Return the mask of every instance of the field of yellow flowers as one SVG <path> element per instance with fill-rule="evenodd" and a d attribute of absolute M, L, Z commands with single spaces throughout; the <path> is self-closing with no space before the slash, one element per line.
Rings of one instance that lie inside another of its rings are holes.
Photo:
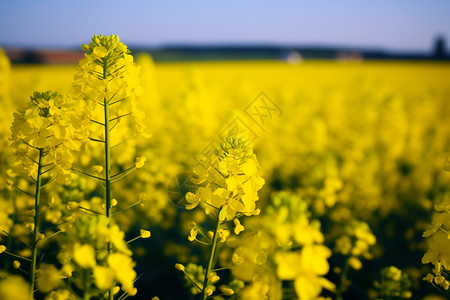
<path fill-rule="evenodd" d="M 450 272 L 450 64 L 433 62 L 367 62 L 351 63 L 308 61 L 298 64 L 271 61 L 154 63 L 149 55 L 134 56 L 116 36 L 94 36 L 91 42 L 82 46 L 87 56 L 76 66 L 12 65 L 0 50 L 0 231 L 0 300 L 54 299 L 255 299 L 443 299 L 448 295 Z"/>

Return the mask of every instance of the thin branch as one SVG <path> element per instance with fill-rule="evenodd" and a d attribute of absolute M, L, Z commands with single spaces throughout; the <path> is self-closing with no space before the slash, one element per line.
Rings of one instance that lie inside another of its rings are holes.
<path fill-rule="evenodd" d="M 125 65 L 124 65 L 120 67 L 111 73 L 112 74 L 116 73 L 125 67 Z"/>
<path fill-rule="evenodd" d="M 83 214 L 85 214 L 89 216 L 93 216 L 94 214 L 88 211 L 81 210 L 79 211 Z"/>
<path fill-rule="evenodd" d="M 124 300 L 128 298 L 129 297 L 128 293 L 125 292 L 125 293 L 121 295 L 118 299 L 119 300 Z"/>
<path fill-rule="evenodd" d="M 25 156 L 28 158 L 33 162 L 38 165 L 40 164 L 30 156 L 28 155 Z"/>
<path fill-rule="evenodd" d="M 46 183 L 42 185 L 41 184 L 41 189 L 42 189 L 46 186 L 52 182 L 56 180 L 57 176 L 55 176 L 55 177 L 51 179 Z"/>
<path fill-rule="evenodd" d="M 201 244 L 209 246 L 211 246 L 211 244 L 200 240 L 196 238 L 195 237 L 195 241 L 196 241 Z"/>
<path fill-rule="evenodd" d="M 110 122 L 130 115 L 133 114 L 131 112 L 123 115 L 121 115 L 117 117 L 115 117 L 111 119 L 109 119 Z"/>
<path fill-rule="evenodd" d="M 204 201 L 204 203 L 218 210 L 219 210 L 219 208 L 209 203 Z"/>
<path fill-rule="evenodd" d="M 202 291 L 202 287 L 201 289 L 200 287 L 190 276 L 184 269 L 183 271 L 182 271 L 189 280 L 200 290 L 198 291 Z"/>
<path fill-rule="evenodd" d="M 113 183 L 120 180 L 124 178 L 130 174 L 138 168 L 135 167 L 132 169 L 127 173 L 126 173 L 118 178 L 117 178 L 113 180 L 111 180 L 111 183 Z"/>
<path fill-rule="evenodd" d="M 32 248 L 32 246 L 23 241 L 7 232 L 8 231 L 2 230 L 2 232 L 3 232 L 10 237 L 22 243 L 27 246 L 27 247 Z"/>
<path fill-rule="evenodd" d="M 30 174 L 29 177 L 35 184 L 36 182 L 36 181 Z"/>
<path fill-rule="evenodd" d="M 28 192 L 23 190 L 14 184 L 11 186 L 18 190 L 29 196 L 34 197 L 34 195 Z"/>
<path fill-rule="evenodd" d="M 80 170 L 74 169 L 72 169 L 74 168 L 70 169 L 74 171 L 85 175 L 99 180 L 101 181 L 105 181 L 105 179 L 101 178 L 100 177 L 89 174 Z"/>
<path fill-rule="evenodd" d="M 119 122 L 120 121 L 116 121 L 116 123 L 112 126 L 111 127 L 109 130 L 110 133 L 116 126 Z"/>
<path fill-rule="evenodd" d="M 234 266 L 226 266 L 228 267 L 223 267 L 210 270 L 213 272 L 221 271 L 222 270 L 230 269 Z"/>
<path fill-rule="evenodd" d="M 108 106 L 111 106 L 122 101 L 126 100 L 128 98 L 124 97 L 126 98 L 122 98 L 112 103 L 108 104 Z"/>
<path fill-rule="evenodd" d="M 121 89 L 120 87 L 111 97 L 107 102 L 108 106 L 110 102 L 111 100 L 112 102 L 112 100 L 118 93 Z"/>
<path fill-rule="evenodd" d="M 211 241 L 209 237 L 206 235 L 204 233 L 199 226 L 196 226 L 196 229 L 197 227 L 199 233 L 208 241 L 209 245 L 211 245 Z"/>
<path fill-rule="evenodd" d="M 23 269 L 19 266 L 17 269 L 18 270 L 22 272 L 23 273 L 28 275 L 29 273 L 29 272 Z"/>
<path fill-rule="evenodd" d="M 130 170 L 137 167 L 133 166 L 128 168 L 124 170 L 123 170 L 118 173 L 115 174 L 111 176 L 111 179 Z"/>
<path fill-rule="evenodd" d="M 225 179 L 228 178 L 220 172 L 215 166 L 211 166 Z"/>
<path fill-rule="evenodd" d="M 139 239 L 140 238 L 142 237 L 140 235 L 126 242 L 126 244 L 128 244 L 134 241 Z"/>
<path fill-rule="evenodd" d="M 41 173 L 41 175 L 45 174 L 45 173 L 49 172 L 57 167 L 55 166 L 52 167 Z"/>
<path fill-rule="evenodd" d="M 123 140 L 117 144 L 110 147 L 110 149 L 112 149 L 129 140 L 132 139 L 138 135 L 138 133 L 135 133 L 135 134 Z"/>
<path fill-rule="evenodd" d="M 102 126 L 106 125 L 105 124 L 95 120 L 94 119 L 90 119 L 91 122 L 98 124 Z"/>
<path fill-rule="evenodd" d="M 8 251 L 4 251 L 4 253 L 9 255 L 15 257 L 28 261 L 32 262 L 30 261 L 32 260 L 23 256 L 12 253 Z"/>
<path fill-rule="evenodd" d="M 48 236 L 41 240 L 43 241 L 51 238 L 62 232 L 63 231 L 58 231 Z"/>
<path fill-rule="evenodd" d="M 95 72 L 97 75 L 101 75 L 102 77 L 103 74 L 101 72 L 93 70 L 91 70 L 88 72 L 92 75 L 94 75 Z"/>
<path fill-rule="evenodd" d="M 26 145 L 34 149 L 39 150 L 40 150 L 40 148 L 30 145 L 29 143 L 22 139 L 20 140 Z"/>
<path fill-rule="evenodd" d="M 141 200 L 140 200 L 136 202 L 135 203 L 128 206 L 120 210 L 113 213 L 112 212 L 112 216 L 113 216 L 124 211 L 129 209 L 141 203 L 143 201 Z"/>
<path fill-rule="evenodd" d="M 105 215 L 101 213 L 90 209 L 86 208 L 82 206 L 79 206 L 79 208 L 99 215 Z"/>
<path fill-rule="evenodd" d="M 106 143 L 104 142 L 106 141 L 98 139 L 90 137 L 89 136 L 89 140 L 102 143 Z"/>

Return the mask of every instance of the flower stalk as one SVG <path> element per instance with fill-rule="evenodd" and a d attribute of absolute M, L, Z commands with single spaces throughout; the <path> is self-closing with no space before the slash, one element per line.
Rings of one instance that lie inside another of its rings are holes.
<path fill-rule="evenodd" d="M 41 178 L 42 173 L 42 169 L 43 153 L 44 151 L 42 147 L 39 150 L 38 167 L 36 181 L 35 203 L 34 207 L 35 211 L 34 220 L 33 241 L 32 245 L 32 253 L 30 273 L 30 299 L 34 299 L 33 298 L 35 287 L 36 276 L 37 256 L 37 249 L 38 251 L 37 245 L 39 241 L 39 229 L 40 221 L 39 223 L 40 209 L 40 203 L 42 176 Z"/>
<path fill-rule="evenodd" d="M 209 258 L 206 270 L 205 275 L 204 281 L 201 293 L 201 299 L 204 300 L 208 297 L 208 295 L 206 291 L 210 278 L 209 279 L 209 274 L 211 271 L 213 267 L 214 257 L 215 255 L 218 236 L 218 232 L 221 224 L 221 220 L 217 217 L 215 229 L 213 236 L 211 245 L 211 249 Z"/>
<path fill-rule="evenodd" d="M 110 145 L 109 106 L 109 100 L 104 96 L 104 132 L 105 138 L 104 142 L 105 146 L 105 188 L 106 210 L 106 215 L 108 219 L 108 227 L 111 228 L 111 202 L 112 198 L 111 193 L 111 161 L 110 163 L 111 156 Z M 108 68 L 108 64 L 107 59 L 103 59 L 103 79 L 107 81 Z M 111 253 L 111 241 L 107 241 L 107 257 L 109 257 Z M 113 287 L 108 292 L 108 299 L 111 300 L 113 299 Z"/>
<path fill-rule="evenodd" d="M 340 283 L 336 293 L 336 300 L 343 300 L 343 296 L 342 298 L 343 293 L 348 281 L 348 274 L 350 266 L 349 261 L 348 259 L 347 259 L 341 273 L 340 279 Z"/>

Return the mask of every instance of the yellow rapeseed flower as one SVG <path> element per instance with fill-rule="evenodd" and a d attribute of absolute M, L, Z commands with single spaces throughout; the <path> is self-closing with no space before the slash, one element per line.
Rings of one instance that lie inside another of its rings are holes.
<path fill-rule="evenodd" d="M 235 234 L 237 235 L 245 229 L 243 225 L 242 226 L 239 220 L 240 219 L 234 219 L 235 228 L 234 229 Z"/>
<path fill-rule="evenodd" d="M 141 157 L 137 157 L 136 160 L 135 164 L 136 168 L 141 168 L 145 165 L 146 159 L 146 157 L 140 156 Z"/>
<path fill-rule="evenodd" d="M 95 281 L 96 286 L 101 290 L 109 290 L 114 284 L 114 272 L 111 268 L 102 266 L 95 266 L 93 270 Z"/>
<path fill-rule="evenodd" d="M 136 273 L 133 268 L 135 264 L 130 257 L 124 254 L 120 253 L 113 253 L 107 257 L 108 266 L 114 271 L 115 279 L 122 285 L 122 290 L 130 294 L 131 296 L 136 294 L 136 290 L 134 287 L 134 281 L 136 278 Z"/>
<path fill-rule="evenodd" d="M 13 262 L 13 266 L 15 269 L 19 269 L 21 265 L 19 261 L 18 260 L 14 260 Z"/>
<path fill-rule="evenodd" d="M 75 262 L 82 268 L 92 268 L 96 266 L 96 259 L 95 250 L 92 246 L 88 244 L 84 244 L 82 245 L 78 243 L 77 242 L 74 246 L 74 255 L 73 257 Z"/>

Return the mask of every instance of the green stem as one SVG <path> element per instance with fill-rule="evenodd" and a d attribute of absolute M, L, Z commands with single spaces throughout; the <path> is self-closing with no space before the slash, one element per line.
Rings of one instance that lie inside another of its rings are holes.
<path fill-rule="evenodd" d="M 207 298 L 206 289 L 208 285 L 209 281 L 209 274 L 211 271 L 213 267 L 213 263 L 215 254 L 218 235 L 218 233 L 220 226 L 221 222 L 218 216 L 217 221 L 211 245 L 211 250 L 207 267 L 206 269 L 204 281 L 201 294 L 201 299 L 204 300 Z M 218 215 L 219 216 L 220 212 L 220 209 Z"/>
<path fill-rule="evenodd" d="M 89 300 L 91 299 L 90 292 L 90 285 L 89 270 L 85 269 L 83 271 L 83 300 Z"/>
<path fill-rule="evenodd" d="M 16 254 L 13 253 L 8 251 L 4 251 L 4 253 L 10 255 L 10 256 L 18 258 L 23 260 L 30 261 L 31 263 L 31 259 L 25 257 L 20 255 Z"/>
<path fill-rule="evenodd" d="M 350 265 L 349 263 L 349 259 L 347 259 L 343 268 L 340 278 L 340 282 L 339 287 L 336 293 L 336 300 L 343 300 L 342 295 L 344 288 L 347 283 L 347 274 L 349 270 Z"/>
<path fill-rule="evenodd" d="M 110 151 L 110 139 L 109 132 L 110 134 L 109 121 L 109 109 L 108 104 L 109 100 L 104 97 L 104 116 L 105 142 L 104 140 L 105 146 L 105 170 L 106 176 L 105 180 L 106 208 L 106 215 L 108 219 L 108 229 L 111 225 L 111 204 L 112 200 L 111 191 L 111 174 Z M 107 60 L 105 60 L 103 66 L 103 80 L 107 80 Z M 111 243 L 109 240 L 107 243 L 107 258 L 111 253 Z M 111 300 L 113 299 L 113 287 L 108 292 L 108 299 Z"/>
<path fill-rule="evenodd" d="M 30 299 L 34 299 L 34 293 L 36 276 L 37 254 L 37 246 L 39 239 L 39 218 L 40 210 L 39 212 L 40 204 L 41 180 L 43 152 L 43 148 L 39 148 L 39 155 L 37 177 L 36 181 L 35 204 L 34 227 L 33 235 L 32 252 L 31 264 L 30 277 Z"/>

